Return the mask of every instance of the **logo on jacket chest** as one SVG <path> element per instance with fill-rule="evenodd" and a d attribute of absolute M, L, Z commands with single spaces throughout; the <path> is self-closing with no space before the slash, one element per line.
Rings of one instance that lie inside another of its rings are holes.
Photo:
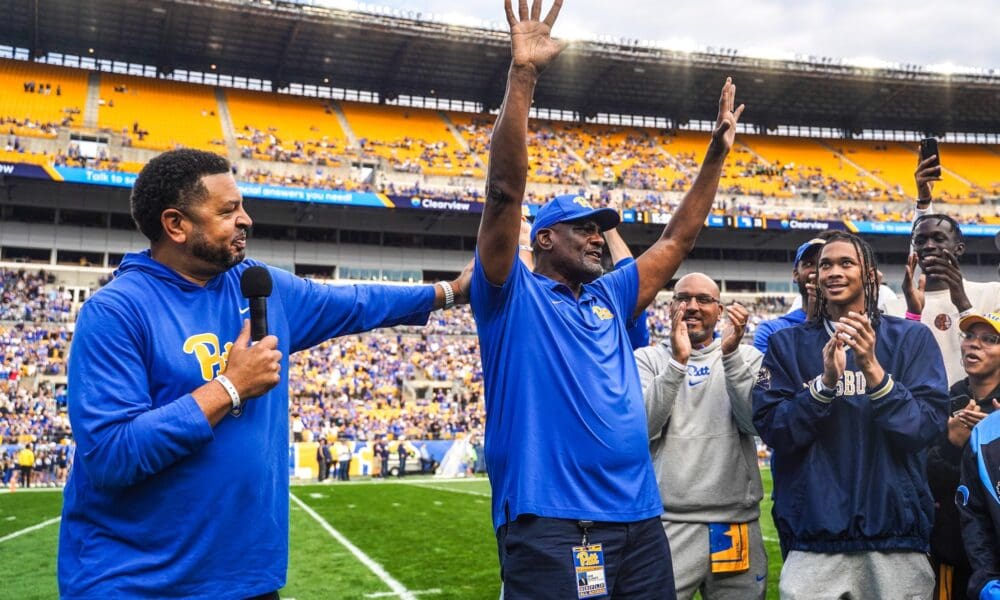
<path fill-rule="evenodd" d="M 232 347 L 232 342 L 228 342 L 224 346 L 220 346 L 218 338 L 214 333 L 201 333 L 190 336 L 184 343 L 183 348 L 185 353 L 194 355 L 199 364 L 202 378 L 206 381 L 211 381 L 217 375 L 225 370 L 229 353 Z"/>
<path fill-rule="evenodd" d="M 687 382 L 689 387 L 693 387 L 706 381 L 711 373 L 711 368 L 707 365 L 700 367 L 692 365 L 688 365 L 687 370 Z"/>

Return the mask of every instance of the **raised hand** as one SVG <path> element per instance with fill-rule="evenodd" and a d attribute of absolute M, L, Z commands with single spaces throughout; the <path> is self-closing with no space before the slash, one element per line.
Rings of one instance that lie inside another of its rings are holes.
<path fill-rule="evenodd" d="M 277 338 L 272 335 L 266 336 L 254 344 L 250 345 L 250 320 L 244 320 L 244 326 L 228 353 L 226 366 L 224 373 L 236 388 L 240 396 L 243 400 L 260 396 L 274 387 L 280 382 L 282 353 L 277 350 Z"/>
<path fill-rule="evenodd" d="M 932 198 L 933 183 L 937 181 L 941 181 L 941 167 L 938 163 L 937 155 L 933 155 L 923 160 L 918 160 L 918 165 L 914 175 L 916 180 L 918 202 L 930 202 Z"/>
<path fill-rule="evenodd" d="M 457 278 L 451 282 L 455 298 L 455 305 L 460 305 L 469 303 L 470 299 L 471 279 L 474 266 L 474 259 L 471 259 L 465 266 Z"/>
<path fill-rule="evenodd" d="M 718 142 L 727 153 L 734 145 L 737 123 L 745 108 L 742 103 L 734 110 L 736 87 L 728 76 L 722 90 L 719 102 L 719 111 L 715 128 L 712 133 L 713 144 Z"/>
<path fill-rule="evenodd" d="M 806 313 L 807 320 L 811 320 L 816 317 L 819 309 L 818 294 L 818 288 L 816 283 L 817 275 L 815 271 L 808 275 L 806 286 L 806 306 L 803 307 Z"/>
<path fill-rule="evenodd" d="M 531 246 L 531 239 L 530 234 L 532 226 L 527 220 L 526 218 L 522 217 L 520 227 L 518 242 L 519 246 Z"/>
<path fill-rule="evenodd" d="M 505 0 L 505 9 L 508 23 L 511 29 L 512 63 L 513 67 L 534 69 L 535 73 L 540 74 L 560 54 L 567 44 L 563 41 L 556 41 L 550 37 L 551 30 L 562 6 L 562 0 L 555 0 L 544 20 L 540 20 L 541 10 L 541 0 L 534 0 L 529 15 L 528 0 L 519 0 L 518 13 L 516 17 L 512 7 L 512 0 Z"/>
<path fill-rule="evenodd" d="M 947 422 L 947 437 L 950 443 L 957 448 L 964 448 L 964 447 L 971 435 L 971 427 L 959 417 L 963 413 L 969 410 L 974 410 L 976 407 L 975 401 L 970 400 L 967 406 L 950 417 Z"/>
<path fill-rule="evenodd" d="M 973 307 L 964 289 L 964 282 L 957 256 L 946 248 L 941 248 L 941 255 L 932 255 L 925 258 L 925 271 L 927 275 L 947 284 L 952 302 L 959 311 L 963 311 Z"/>
<path fill-rule="evenodd" d="M 671 348 L 673 359 L 682 364 L 686 364 L 689 358 L 691 350 L 691 344 L 686 324 L 684 321 L 684 316 L 687 306 L 687 302 L 681 302 L 675 306 L 671 317 L 672 321 L 671 340 Z"/>
<path fill-rule="evenodd" d="M 721 349 L 725 356 L 737 350 L 743 338 L 749 316 L 748 310 L 738 303 L 735 303 L 725 309 L 727 318 L 723 330 Z"/>
<path fill-rule="evenodd" d="M 925 300 L 924 289 L 926 281 L 925 275 L 920 275 L 919 280 L 915 278 L 916 268 L 918 264 L 918 257 L 914 251 L 910 253 L 904 273 L 902 285 L 902 289 L 907 306 L 907 312 L 920 315 L 923 310 Z"/>
<path fill-rule="evenodd" d="M 824 369 L 822 380 L 823 385 L 828 388 L 835 388 L 838 382 L 841 378 L 846 368 L 846 350 L 843 342 L 836 336 L 832 336 L 822 350 Z"/>
<path fill-rule="evenodd" d="M 855 362 L 865 376 L 868 389 L 879 384 L 884 377 L 884 371 L 878 362 L 875 351 L 876 345 L 876 334 L 867 315 L 851 311 L 833 325 L 836 332 L 836 337 L 855 352 Z"/>

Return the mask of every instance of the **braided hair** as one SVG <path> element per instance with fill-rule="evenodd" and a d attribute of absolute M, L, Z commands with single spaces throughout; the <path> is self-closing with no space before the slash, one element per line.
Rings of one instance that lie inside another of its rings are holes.
<path fill-rule="evenodd" d="M 852 244 L 856 251 L 860 261 L 862 286 L 864 297 L 864 311 L 871 323 L 873 328 L 878 326 L 881 319 L 881 313 L 878 308 L 879 286 L 877 275 L 877 262 L 871 246 L 859 236 L 847 232 L 837 231 L 826 237 L 826 245 L 836 242 L 846 242 Z M 815 315 L 811 321 L 814 324 L 820 323 L 824 319 L 830 319 L 826 298 L 821 288 L 817 286 L 817 296 L 818 308 Z"/>

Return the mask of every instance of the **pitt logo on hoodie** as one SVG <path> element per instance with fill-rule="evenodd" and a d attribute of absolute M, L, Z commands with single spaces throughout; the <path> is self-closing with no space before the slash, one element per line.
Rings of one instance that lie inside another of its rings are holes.
<path fill-rule="evenodd" d="M 202 378 L 207 382 L 212 380 L 217 375 L 225 370 L 229 353 L 232 347 L 232 342 L 227 342 L 221 352 L 218 337 L 212 333 L 203 333 L 189 336 L 183 346 L 184 353 L 194 354 L 200 365 Z"/>

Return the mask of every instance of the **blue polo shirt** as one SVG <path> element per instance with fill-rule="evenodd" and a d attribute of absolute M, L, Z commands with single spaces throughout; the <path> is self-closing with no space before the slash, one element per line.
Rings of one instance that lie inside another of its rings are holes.
<path fill-rule="evenodd" d="M 477 252 L 471 290 L 471 305 L 477 325 L 486 390 L 485 458 L 492 487 L 492 516 L 496 529 L 524 513 L 553 518 L 632 522 L 661 515 L 662 506 L 650 459 L 642 389 L 625 327 L 635 306 L 638 292 L 638 272 L 634 263 L 614 271 L 585 286 L 579 298 L 566 286 L 528 270 L 517 258 L 503 286 L 494 286 L 487 280 Z"/>

